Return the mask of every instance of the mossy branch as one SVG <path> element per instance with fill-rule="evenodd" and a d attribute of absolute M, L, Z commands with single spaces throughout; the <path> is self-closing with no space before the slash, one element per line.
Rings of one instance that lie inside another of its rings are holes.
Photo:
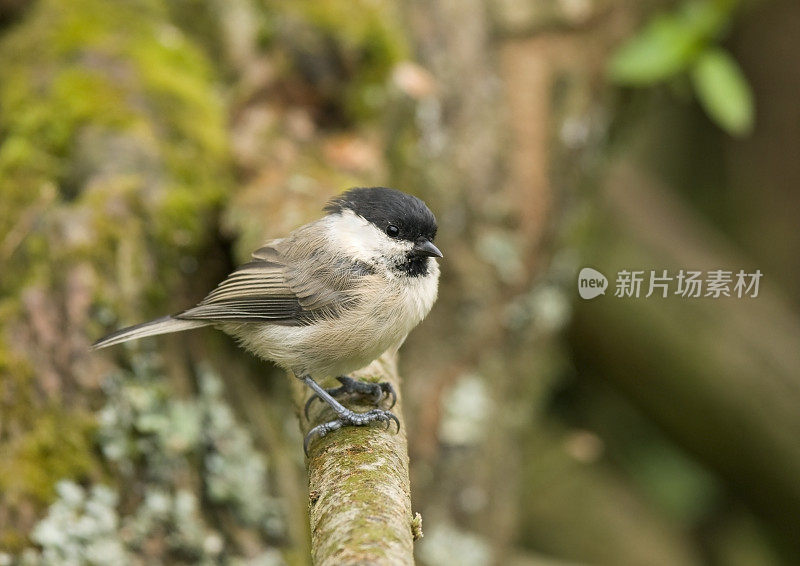
<path fill-rule="evenodd" d="M 311 443 L 307 464 L 309 479 L 309 508 L 313 561 L 316 566 L 359 564 L 413 565 L 413 540 L 420 537 L 419 518 L 412 517 L 409 480 L 407 440 L 404 426 L 395 435 L 393 425 L 389 431 L 374 423 L 367 427 L 345 427 Z M 385 355 L 352 376 L 368 381 L 385 381 L 391 383 L 398 393 L 398 402 L 392 410 L 402 422 L 400 388 L 395 356 Z M 305 435 L 311 427 L 335 417 L 324 403 L 314 402 L 308 420 L 301 416 L 301 427 Z M 297 395 L 298 407 L 303 407 L 310 394 Z M 349 404 L 355 411 L 364 411 L 373 407 Z"/>

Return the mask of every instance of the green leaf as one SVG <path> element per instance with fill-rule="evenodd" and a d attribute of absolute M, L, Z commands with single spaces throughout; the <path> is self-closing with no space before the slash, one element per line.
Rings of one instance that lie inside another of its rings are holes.
<path fill-rule="evenodd" d="M 656 83 L 672 76 L 688 68 L 698 50 L 700 40 L 695 29 L 673 15 L 662 15 L 655 18 L 639 33 L 621 47 L 613 56 L 609 68 L 610 79 L 618 83 L 641 86 Z"/>
<path fill-rule="evenodd" d="M 672 12 L 654 17 L 639 33 L 617 50 L 612 59 L 609 68 L 610 78 L 619 83 L 638 86 L 650 85 L 671 77 L 689 68 L 705 45 L 721 34 L 728 25 L 733 12 L 740 0 L 696 0 L 685 2 Z"/>
<path fill-rule="evenodd" d="M 738 0 L 705 0 L 684 3 L 677 12 L 676 17 L 680 20 L 682 25 L 689 27 L 696 36 L 704 40 L 710 40 L 720 35 L 730 23 L 734 10 L 738 4 Z"/>
<path fill-rule="evenodd" d="M 754 107 L 752 91 L 737 62 L 724 50 L 717 48 L 710 48 L 702 53 L 698 58 L 691 72 L 694 89 L 702 106 L 713 121 L 732 135 L 742 136 L 747 134 L 752 130 L 754 119 Z"/>

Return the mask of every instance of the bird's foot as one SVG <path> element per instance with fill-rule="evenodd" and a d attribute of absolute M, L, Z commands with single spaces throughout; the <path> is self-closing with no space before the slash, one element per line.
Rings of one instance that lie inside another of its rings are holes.
<path fill-rule="evenodd" d="M 391 399 L 391 403 L 387 409 L 391 409 L 395 404 L 398 396 L 390 382 L 381 382 L 377 383 L 360 381 L 346 376 L 338 376 L 337 379 L 342 385 L 339 387 L 324 390 L 332 397 L 337 398 L 346 395 L 353 395 L 363 399 L 367 399 L 372 405 L 378 406 L 386 396 Z M 323 400 L 315 392 L 306 403 L 304 410 L 305 417 L 308 419 L 308 412 L 314 400 Z"/>
<path fill-rule="evenodd" d="M 347 409 L 343 411 L 338 411 L 339 418 L 316 426 L 309 431 L 304 440 L 304 452 L 308 457 L 308 449 L 310 442 L 316 438 L 321 438 L 325 436 L 330 432 L 337 430 L 345 426 L 365 426 L 373 422 L 385 422 L 387 429 L 393 421 L 397 427 L 397 433 L 400 429 L 400 424 L 398 418 L 392 413 L 387 410 L 378 409 L 374 409 L 364 413 L 357 413 Z"/>

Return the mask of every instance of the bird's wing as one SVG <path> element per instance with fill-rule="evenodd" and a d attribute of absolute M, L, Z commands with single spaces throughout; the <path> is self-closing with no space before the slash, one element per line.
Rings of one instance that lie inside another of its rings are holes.
<path fill-rule="evenodd" d="M 254 251 L 251 255 L 254 260 L 259 260 L 277 262 L 279 263 L 283 260 L 282 255 L 278 250 L 281 245 L 284 241 L 284 239 L 276 239 L 268 242 L 262 247 Z"/>
<path fill-rule="evenodd" d="M 286 260 L 274 241 L 253 253 L 254 260 L 239 267 L 230 275 L 196 307 L 179 314 L 176 318 L 188 320 L 202 320 L 212 322 L 264 322 L 282 325 L 305 325 L 353 306 L 358 300 L 355 290 L 359 281 L 367 272 L 362 265 L 338 262 L 319 254 L 311 254 L 306 258 Z"/>

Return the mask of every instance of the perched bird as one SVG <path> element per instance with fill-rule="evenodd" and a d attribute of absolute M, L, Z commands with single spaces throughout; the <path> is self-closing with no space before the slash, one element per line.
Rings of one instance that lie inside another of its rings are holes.
<path fill-rule="evenodd" d="M 252 260 L 236 269 L 198 305 L 183 312 L 119 330 L 93 344 L 97 349 L 140 338 L 212 325 L 235 337 L 243 348 L 290 371 L 310 387 L 319 399 L 329 404 L 339 418 L 312 428 L 303 444 L 307 452 L 309 441 L 344 426 L 363 426 L 375 421 L 400 423 L 392 412 L 378 408 L 359 414 L 346 408 L 334 398 L 344 393 L 357 393 L 371 397 L 377 406 L 386 394 L 397 398 L 389 383 L 366 383 L 349 378 L 345 375 L 368 364 L 388 349 L 397 350 L 411 330 L 428 314 L 437 297 L 439 269 L 436 259 L 443 255 L 433 243 L 437 230 L 436 218 L 422 200 L 392 188 L 353 188 L 332 199 L 325 208 L 326 215 L 291 232 L 287 237 L 270 241 L 252 254 Z M 313 379 L 337 375 L 343 387 L 325 390 Z"/>

